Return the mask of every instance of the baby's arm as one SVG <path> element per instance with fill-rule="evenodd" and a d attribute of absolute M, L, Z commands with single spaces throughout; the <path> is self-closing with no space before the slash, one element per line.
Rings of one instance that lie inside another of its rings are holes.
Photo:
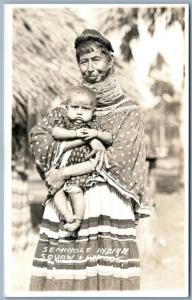
<path fill-rule="evenodd" d="M 107 131 L 98 130 L 96 129 L 84 128 L 82 129 L 83 135 L 83 137 L 85 141 L 87 140 L 94 139 L 95 139 L 95 138 L 99 140 L 103 143 L 107 145 L 112 144 L 112 135 L 111 133 Z"/>
<path fill-rule="evenodd" d="M 52 130 L 52 135 L 54 139 L 67 140 L 75 139 L 84 138 L 83 128 L 77 129 L 68 129 L 55 126 Z"/>
<path fill-rule="evenodd" d="M 54 139 L 58 139 L 63 140 L 73 139 L 77 137 L 76 130 L 71 130 L 59 127 L 58 128 L 57 126 L 52 129 L 52 135 Z"/>
<path fill-rule="evenodd" d="M 80 163 L 73 165 L 66 166 L 59 169 L 55 169 L 55 168 L 49 170 L 46 174 L 46 178 L 47 184 L 53 186 L 53 187 L 62 186 L 64 181 L 71 176 L 77 176 L 85 174 L 89 174 L 95 171 L 97 165 L 101 168 L 102 168 L 104 161 L 106 165 L 105 157 L 103 154 L 105 150 L 105 148 L 99 140 L 95 139 L 92 139 L 90 143 L 93 150 L 92 154 L 88 155 L 91 157 L 94 153 L 95 155 L 95 163 L 91 162 L 90 160 Z"/>
<path fill-rule="evenodd" d="M 80 136 L 80 129 L 76 130 L 69 130 L 64 128 L 58 127 L 57 126 L 52 129 L 52 137 L 56 140 L 65 140 L 65 143 L 63 151 L 65 152 L 72 149 L 85 145 L 85 141 L 81 138 L 82 134 Z"/>

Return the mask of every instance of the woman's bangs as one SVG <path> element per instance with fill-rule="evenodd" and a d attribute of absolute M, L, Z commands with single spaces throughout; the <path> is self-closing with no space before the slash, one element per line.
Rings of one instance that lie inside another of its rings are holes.
<path fill-rule="evenodd" d="M 82 55 L 84 55 L 92 52 L 96 49 L 100 48 L 104 48 L 103 47 L 100 43 L 91 41 L 89 41 L 82 44 L 82 45 L 77 48 L 76 53 L 77 61 L 79 62 L 81 54 Z"/>
<path fill-rule="evenodd" d="M 77 51 L 77 57 L 81 58 L 80 57 L 80 55 L 82 55 L 90 53 L 94 51 L 96 47 L 95 48 L 93 44 L 86 44 L 88 45 L 83 45 L 78 48 Z"/>

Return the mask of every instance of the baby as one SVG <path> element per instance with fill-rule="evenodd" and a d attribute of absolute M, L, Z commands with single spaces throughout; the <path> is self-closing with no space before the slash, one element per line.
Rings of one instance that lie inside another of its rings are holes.
<path fill-rule="evenodd" d="M 54 139 L 66 141 L 67 140 L 81 139 L 88 141 L 95 138 L 98 139 L 107 145 L 112 144 L 112 136 L 110 132 L 103 130 L 102 126 L 94 117 L 96 101 L 96 96 L 92 90 L 83 86 L 78 86 L 70 90 L 67 100 L 67 106 L 66 115 L 62 117 L 62 121 L 55 124 L 52 130 L 52 135 Z M 89 176 L 91 176 L 84 171 L 83 170 L 80 176 L 73 176 L 66 180 L 64 187 L 54 194 L 54 203 L 61 215 L 63 215 L 67 223 L 63 226 L 69 231 L 74 231 L 80 227 L 85 211 L 85 201 L 83 192 L 85 191 L 88 186 L 86 183 Z M 88 160 L 87 155 L 91 152 L 91 148 L 88 144 L 88 147 L 84 147 L 89 151 L 82 151 L 83 147 L 80 147 L 73 150 L 73 157 L 67 159 L 71 164 L 75 164 L 84 161 Z M 68 195 L 71 203 L 74 215 L 71 215 L 67 206 L 67 199 L 66 195 Z M 75 159 L 74 155 L 78 155 L 78 159 Z M 61 168 L 62 163 L 60 165 Z"/>

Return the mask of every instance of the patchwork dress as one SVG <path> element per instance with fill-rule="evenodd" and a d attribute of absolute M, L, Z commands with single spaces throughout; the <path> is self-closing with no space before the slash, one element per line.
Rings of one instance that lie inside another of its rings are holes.
<path fill-rule="evenodd" d="M 145 158 L 144 128 L 143 115 L 140 107 L 126 98 L 114 78 L 109 77 L 104 82 L 89 86 L 95 91 L 97 98 L 97 119 L 112 133 L 113 143 L 107 150 L 111 168 L 107 170 L 103 168 L 100 174 L 91 177 L 92 182 L 97 183 L 85 192 L 86 210 L 81 226 L 76 232 L 70 233 L 64 230 L 63 223 L 52 201 L 46 204 L 40 230 L 40 236 L 33 262 L 33 266 L 30 289 L 43 291 L 48 290 L 60 291 L 91 290 L 128 290 L 139 289 L 140 283 L 140 262 L 136 239 L 135 217 L 149 216 L 148 208 L 147 185 Z M 50 166 L 51 162 L 48 158 L 57 154 L 61 146 L 60 142 L 53 140 L 49 133 L 50 126 L 49 124 L 50 118 L 54 117 L 54 109 L 42 122 L 32 130 L 31 144 L 36 158 L 36 164 L 42 176 L 45 168 Z M 39 144 L 35 144 L 38 137 Z M 59 108 L 61 114 L 63 108 Z"/>

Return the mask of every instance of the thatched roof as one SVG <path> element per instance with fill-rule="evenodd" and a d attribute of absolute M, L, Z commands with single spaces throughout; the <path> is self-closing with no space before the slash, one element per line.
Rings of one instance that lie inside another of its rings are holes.
<path fill-rule="evenodd" d="M 79 18 L 75 11 L 68 8 L 43 8 L 45 9 L 34 8 L 22 9 L 14 9 L 13 18 L 13 125 L 18 124 L 26 126 L 28 114 L 43 111 L 45 113 L 55 97 L 65 98 L 66 89 L 70 86 L 78 84 L 80 74 L 76 63 L 74 47 L 74 40 L 78 34 L 80 34 L 84 28 L 83 20 Z"/>

